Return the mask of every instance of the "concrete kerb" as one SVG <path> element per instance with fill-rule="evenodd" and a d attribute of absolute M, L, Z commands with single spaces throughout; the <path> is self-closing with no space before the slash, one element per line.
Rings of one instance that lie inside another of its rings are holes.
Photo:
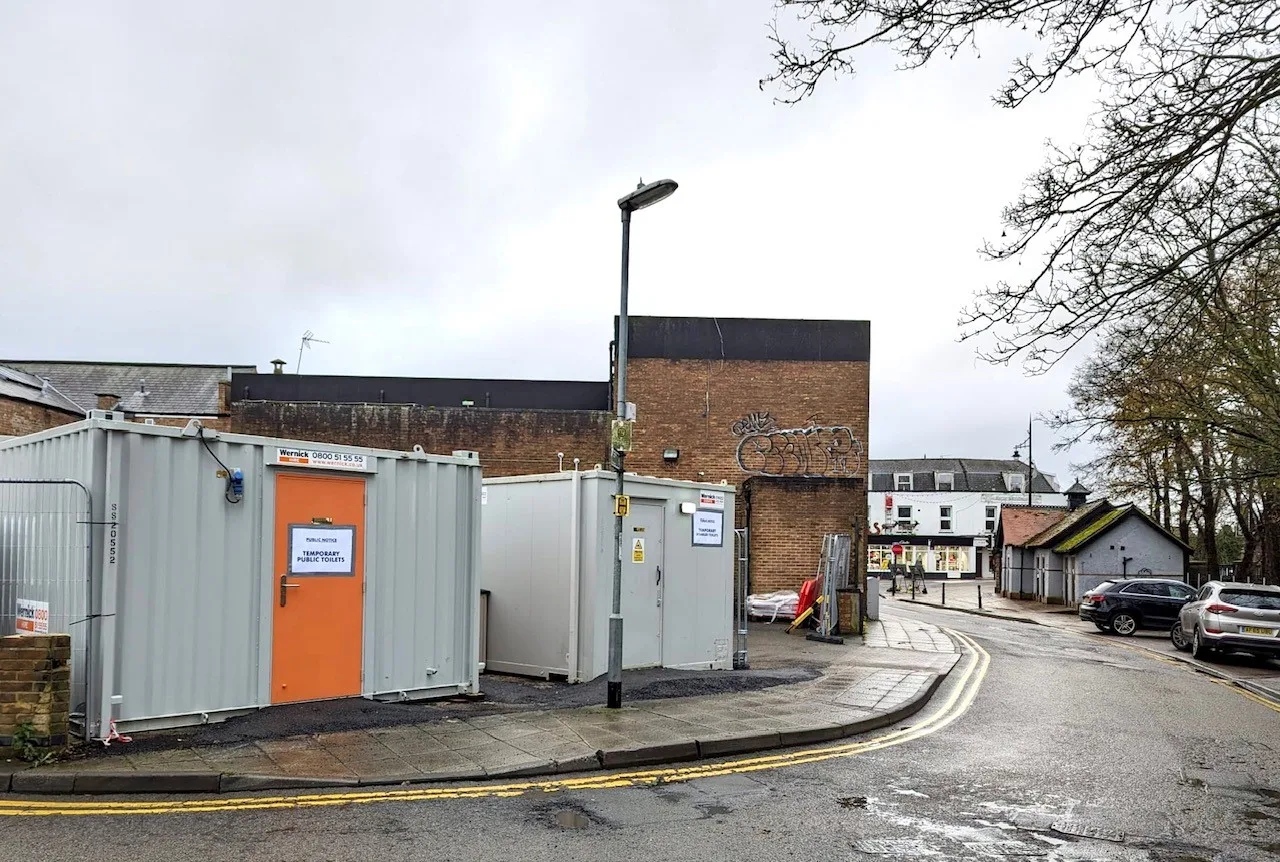
<path fill-rule="evenodd" d="M 922 605 L 930 608 L 947 611 L 963 613 L 978 616 L 1041 626 L 1047 626 L 1048 624 L 1026 617 L 999 613 L 985 610 L 953 607 L 910 599 L 896 598 L 895 600 L 905 603 Z"/>
<path fill-rule="evenodd" d="M 303 777 L 280 775 L 221 773 L 89 773 L 24 771 L 13 773 L 8 791 L 23 794 L 170 794 L 219 793 L 363 786 L 405 785 L 553 775 L 682 762 L 828 742 L 889 726 L 924 709 L 951 670 L 933 675 L 922 689 L 895 709 L 846 724 L 825 723 L 790 731 L 746 734 L 622 749 L 599 750 L 594 757 L 588 755 L 561 761 L 539 761 L 491 771 L 478 768 L 414 775 L 367 776 L 357 779 L 346 777 Z"/>

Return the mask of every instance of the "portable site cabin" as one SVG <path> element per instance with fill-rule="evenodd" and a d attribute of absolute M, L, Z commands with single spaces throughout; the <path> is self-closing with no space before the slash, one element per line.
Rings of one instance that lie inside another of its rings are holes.
<path fill-rule="evenodd" d="M 86 421 L 0 443 L 0 628 L 13 633 L 17 606 L 44 608 L 52 631 L 72 634 L 72 711 L 83 716 L 85 736 L 103 739 L 114 719 L 119 730 L 173 727 L 212 721 L 279 703 L 357 696 L 403 700 L 478 691 L 480 465 L 476 453 L 458 452 L 451 457 L 282 440 L 212 431 L 192 422 L 184 429 L 125 422 L 120 414 L 92 411 Z"/>
<path fill-rule="evenodd" d="M 608 621 L 611 610 L 615 531 L 616 473 L 595 470 L 484 479 L 481 584 L 489 592 L 486 670 L 587 681 L 608 670 Z M 727 669 L 733 667 L 734 605 L 734 487 L 628 475 L 624 479 L 630 512 L 624 519 L 622 597 L 624 668 L 662 667 L 692 669 Z"/>

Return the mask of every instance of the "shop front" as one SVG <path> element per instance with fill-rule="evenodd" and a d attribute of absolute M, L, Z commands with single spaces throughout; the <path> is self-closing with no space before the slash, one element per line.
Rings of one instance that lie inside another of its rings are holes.
<path fill-rule="evenodd" d="M 977 550 L 974 537 L 873 534 L 868 537 L 868 574 L 886 576 L 895 562 L 904 565 L 909 571 L 919 564 L 926 578 L 939 579 L 974 578 L 978 576 Z"/>

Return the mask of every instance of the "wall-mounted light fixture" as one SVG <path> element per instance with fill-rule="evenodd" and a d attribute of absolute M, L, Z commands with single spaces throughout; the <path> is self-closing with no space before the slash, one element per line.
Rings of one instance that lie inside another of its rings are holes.
<path fill-rule="evenodd" d="M 693 502 L 682 502 L 680 506 L 682 514 L 691 515 L 697 511 L 697 504 Z"/>
<path fill-rule="evenodd" d="M 664 461 L 671 462 L 677 461 L 679 457 L 679 450 L 676 448 L 666 448 L 663 452 L 663 457 Z"/>

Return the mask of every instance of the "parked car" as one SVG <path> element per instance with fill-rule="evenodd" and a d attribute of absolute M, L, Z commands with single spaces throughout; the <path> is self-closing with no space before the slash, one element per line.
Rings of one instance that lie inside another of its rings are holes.
<path fill-rule="evenodd" d="M 1171 641 L 1180 650 L 1191 650 L 1196 659 L 1207 660 L 1221 652 L 1239 651 L 1262 656 L 1280 656 L 1280 586 L 1209 582 L 1181 610 L 1178 620 L 1171 629 Z"/>
<path fill-rule="evenodd" d="M 1195 595 L 1195 590 L 1181 581 L 1163 578 L 1134 578 L 1122 580 L 1105 581 L 1084 595 L 1079 606 L 1079 615 L 1082 620 L 1091 621 L 1100 631 L 1110 631 L 1122 636 L 1131 636 L 1139 629 L 1166 629 L 1178 619 L 1180 608 Z"/>

